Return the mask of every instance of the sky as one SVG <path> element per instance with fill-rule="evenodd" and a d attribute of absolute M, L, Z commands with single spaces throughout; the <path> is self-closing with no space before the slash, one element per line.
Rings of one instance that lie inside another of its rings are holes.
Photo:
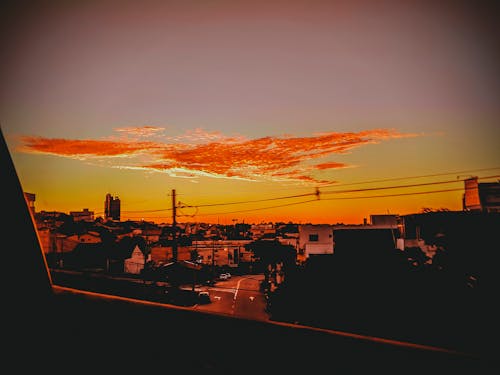
<path fill-rule="evenodd" d="M 360 223 L 373 214 L 410 214 L 426 208 L 461 210 L 464 178 L 473 176 L 498 178 L 500 171 L 500 105 L 497 13 L 490 3 L 475 2 L 315 1 L 100 1 L 76 2 L 44 1 L 3 4 L 0 83 L 0 123 L 24 191 L 36 194 L 35 210 L 77 211 L 87 208 L 102 216 L 106 193 L 120 197 L 123 219 L 172 222 L 172 189 L 176 191 L 179 221 L 230 224 L 237 222 Z M 360 191 L 355 190 L 439 182 L 443 184 Z"/>

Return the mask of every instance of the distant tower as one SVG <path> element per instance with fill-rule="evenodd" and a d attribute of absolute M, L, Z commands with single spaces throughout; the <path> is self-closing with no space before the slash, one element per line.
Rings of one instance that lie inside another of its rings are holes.
<path fill-rule="evenodd" d="M 111 194 L 107 193 L 105 203 L 104 209 L 105 215 L 105 219 L 107 220 L 111 219 L 112 220 L 120 221 L 120 200 L 117 196 L 113 198 Z"/>

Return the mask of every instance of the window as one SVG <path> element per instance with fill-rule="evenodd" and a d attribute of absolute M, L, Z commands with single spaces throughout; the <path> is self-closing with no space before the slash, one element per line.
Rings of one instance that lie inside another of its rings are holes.
<path fill-rule="evenodd" d="M 312 242 L 317 242 L 319 239 L 319 235 L 317 234 L 310 234 L 309 237 L 309 241 Z"/>

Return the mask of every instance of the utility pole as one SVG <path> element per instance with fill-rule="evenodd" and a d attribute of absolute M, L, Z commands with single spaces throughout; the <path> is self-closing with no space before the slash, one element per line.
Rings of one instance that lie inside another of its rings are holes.
<path fill-rule="evenodd" d="M 215 260 L 214 262 L 215 248 L 215 239 L 213 239 L 212 248 L 212 253 L 211 266 L 212 280 L 213 280 L 215 275 L 214 274 L 214 268 Z"/>
<path fill-rule="evenodd" d="M 172 251 L 173 261 L 177 263 L 178 255 L 177 240 L 176 233 L 177 235 L 176 220 L 176 193 L 175 189 L 172 189 L 172 228 L 173 232 Z"/>

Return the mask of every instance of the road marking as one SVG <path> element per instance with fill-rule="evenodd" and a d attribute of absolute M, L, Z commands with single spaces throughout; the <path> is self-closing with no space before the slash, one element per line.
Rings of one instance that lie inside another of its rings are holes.
<path fill-rule="evenodd" d="M 236 299 L 240 285 L 241 281 L 243 281 L 243 278 L 241 278 L 238 282 L 236 288 L 235 294 L 234 295 L 233 300 L 237 300 Z"/>

